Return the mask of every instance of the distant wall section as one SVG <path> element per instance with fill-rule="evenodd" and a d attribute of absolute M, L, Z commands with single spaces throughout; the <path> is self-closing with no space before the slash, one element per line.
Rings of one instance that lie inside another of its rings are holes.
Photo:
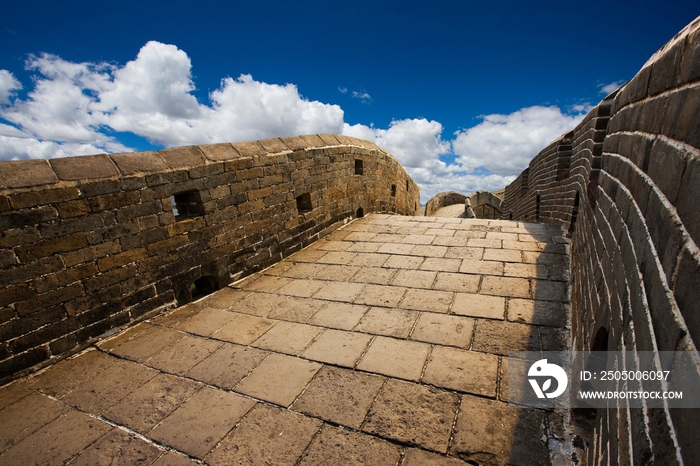
<path fill-rule="evenodd" d="M 164 309 L 182 304 L 274 263 L 326 235 L 351 218 L 378 211 L 410 215 L 419 215 L 419 189 L 393 157 L 372 143 L 349 137 L 324 134 L 241 143 L 194 146 L 150 152 L 0 163 L 0 381 L 26 369 L 75 350 L 113 328 L 122 326 Z"/>

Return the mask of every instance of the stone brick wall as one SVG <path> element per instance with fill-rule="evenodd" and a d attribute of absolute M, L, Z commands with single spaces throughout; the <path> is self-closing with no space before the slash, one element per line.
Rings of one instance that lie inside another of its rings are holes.
<path fill-rule="evenodd" d="M 572 282 L 572 329 L 575 350 L 690 351 L 698 362 L 697 345 L 700 340 L 700 253 L 697 246 L 700 241 L 700 29 L 699 17 L 652 57 L 632 80 L 598 104 L 574 130 L 553 142 L 532 160 L 528 168 L 506 188 L 503 218 L 534 220 L 562 225 L 571 236 Z M 696 439 L 700 428 L 700 418 L 690 409 L 663 409 L 629 410 L 621 404 L 617 408 L 595 412 L 588 464 L 700 464 L 700 445 Z M 700 385 L 700 363 L 694 372 L 686 375 Z"/>
<path fill-rule="evenodd" d="M 430 216 L 440 208 L 456 204 L 464 204 L 467 197 L 466 195 L 453 191 L 449 192 L 443 192 L 437 194 L 426 203 L 425 216 Z"/>
<path fill-rule="evenodd" d="M 351 218 L 377 211 L 419 215 L 419 189 L 393 157 L 372 143 L 344 136 L 312 135 L 241 143 L 194 146 L 150 152 L 0 163 L 0 382 L 25 369 L 48 362 L 76 350 L 108 331 L 185 302 L 274 263 L 329 233 Z"/>

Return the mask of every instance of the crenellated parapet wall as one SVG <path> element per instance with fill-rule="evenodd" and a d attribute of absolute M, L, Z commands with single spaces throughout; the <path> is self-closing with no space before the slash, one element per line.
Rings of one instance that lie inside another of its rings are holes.
<path fill-rule="evenodd" d="M 574 349 L 584 351 L 626 350 L 631 351 L 690 351 L 697 364 L 695 371 L 684 375 L 700 387 L 700 361 L 696 347 L 700 341 L 700 250 L 700 209 L 700 21 L 699 17 L 652 57 L 632 80 L 600 102 L 575 129 L 553 142 L 533 159 L 528 167 L 506 190 L 503 218 L 534 220 L 562 225 L 571 236 L 572 298 L 572 326 Z M 697 441 L 700 419 L 690 409 L 626 409 L 623 401 L 609 409 L 596 412 L 589 464 L 700 464 L 700 446 Z"/>
<path fill-rule="evenodd" d="M 23 370 L 77 350 L 107 332 L 192 299 L 266 267 L 321 238 L 353 218 L 376 211 L 419 215 L 419 189 L 393 157 L 372 143 L 349 137 L 324 134 L 239 143 L 192 146 L 159 151 L 0 163 L 0 381 Z"/>

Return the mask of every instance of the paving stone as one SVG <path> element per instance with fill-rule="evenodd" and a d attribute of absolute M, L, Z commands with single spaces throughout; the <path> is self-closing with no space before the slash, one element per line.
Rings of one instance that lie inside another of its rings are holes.
<path fill-rule="evenodd" d="M 423 381 L 436 386 L 458 391 L 471 393 L 495 398 L 498 372 L 498 357 L 488 354 L 440 346 L 436 346 L 433 350 L 427 364 Z"/>
<path fill-rule="evenodd" d="M 468 242 L 468 247 L 481 247 L 486 248 L 486 250 L 494 249 L 498 249 L 502 248 L 502 240 L 496 239 L 482 239 L 470 238 Z"/>
<path fill-rule="evenodd" d="M 454 294 L 446 291 L 441 291 L 417 289 L 409 289 L 401 302 L 398 306 L 403 309 L 407 309 L 443 313 L 448 313 L 453 299 Z"/>
<path fill-rule="evenodd" d="M 336 301 L 352 302 L 353 300 L 360 292 L 363 289 L 364 285 L 360 283 L 327 282 L 314 296 L 317 299 Z"/>
<path fill-rule="evenodd" d="M 157 371 L 129 361 L 118 361 L 107 371 L 103 372 L 101 376 L 86 382 L 62 398 L 62 401 L 85 412 L 95 415 L 99 415 L 136 389 L 158 375 Z"/>
<path fill-rule="evenodd" d="M 269 353 L 258 349 L 226 343 L 214 353 L 187 372 L 186 376 L 212 385 L 226 389 L 232 389 L 241 379 L 247 375 L 261 362 L 266 358 Z"/>
<path fill-rule="evenodd" d="M 443 453 L 447 451 L 453 424 L 459 404 L 459 397 L 455 394 L 442 391 L 426 386 L 392 379 L 388 379 L 373 404 L 362 427 L 363 431 L 400 442 Z"/>
<path fill-rule="evenodd" d="M 455 236 L 470 239 L 468 240 L 475 239 L 484 239 L 486 235 L 486 231 L 482 231 L 470 229 L 464 230 L 458 230 L 455 232 Z"/>
<path fill-rule="evenodd" d="M 331 364 L 348 367 L 354 367 L 356 362 L 366 349 L 373 337 L 369 335 L 358 333 L 346 332 L 337 330 L 327 329 L 301 354 L 301 357 Z"/>
<path fill-rule="evenodd" d="M 155 440 L 197 458 L 202 459 L 238 422 L 257 402 L 230 392 L 204 387 L 179 407 L 150 432 L 149 436 Z"/>
<path fill-rule="evenodd" d="M 528 251 L 540 251 L 541 249 L 539 243 L 533 242 L 516 241 L 504 240 L 502 245 L 504 249 L 515 249 L 523 251 L 523 250 Z"/>
<path fill-rule="evenodd" d="M 31 464 L 40 465 L 62 464 L 79 453 L 89 445 L 112 429 L 109 424 L 76 411 L 71 411 L 59 417 L 32 434 L 26 437 L 4 453 L 0 459 L 4 465 L 27 465 Z"/>
<path fill-rule="evenodd" d="M 267 314 L 269 318 L 304 323 L 312 317 L 320 309 L 328 303 L 326 301 L 310 298 L 290 297 L 281 302 L 274 308 L 270 310 Z"/>
<path fill-rule="evenodd" d="M 215 293 L 211 294 L 192 304 L 200 305 L 204 308 L 206 307 L 224 310 L 230 309 L 233 305 L 250 294 L 249 292 L 231 288 L 223 288 Z M 257 286 L 263 286 L 264 282 Z M 277 277 L 268 277 L 272 279 Z M 262 277 L 261 281 L 263 278 L 267 279 L 266 277 Z"/>
<path fill-rule="evenodd" d="M 197 465 L 202 464 L 185 456 L 172 451 L 169 451 L 164 454 L 156 461 L 151 466 L 189 466 Z"/>
<path fill-rule="evenodd" d="M 464 259 L 459 271 L 462 273 L 473 274 L 494 275 L 499 276 L 503 275 L 504 268 L 504 264 L 501 262 L 476 260 Z"/>
<path fill-rule="evenodd" d="M 109 433 L 83 451 L 74 460 L 70 462 L 70 465 L 83 466 L 102 465 L 107 464 L 116 466 L 121 465 L 126 466 L 146 464 L 150 464 L 162 455 L 163 451 L 154 445 L 134 435 L 128 433 L 119 429 L 112 429 Z"/>
<path fill-rule="evenodd" d="M 419 381 L 425 361 L 428 355 L 430 346 L 425 344 L 415 342 L 384 337 L 376 337 L 358 365 L 356 369 L 377 373 L 408 380 Z"/>
<path fill-rule="evenodd" d="M 317 275 L 327 268 L 327 265 L 323 264 L 309 263 L 297 263 L 284 272 L 284 277 L 287 277 L 301 279 L 311 279 L 316 278 Z M 286 282 L 274 291 L 278 291 L 284 284 L 291 282 L 291 279 L 287 278 Z"/>
<path fill-rule="evenodd" d="M 368 232 L 352 232 L 343 239 L 346 241 L 360 241 L 367 242 L 372 240 L 376 235 L 376 233 Z"/>
<path fill-rule="evenodd" d="M 318 247 L 319 250 L 334 251 L 343 251 L 350 250 L 352 245 L 357 244 L 368 244 L 366 243 L 353 243 L 349 241 L 346 236 L 346 240 L 342 241 L 334 241 L 326 240 L 315 243 Z"/>
<path fill-rule="evenodd" d="M 381 247 L 381 243 L 361 242 L 357 242 L 351 244 L 346 250 L 349 252 L 353 252 L 374 253 Z"/>
<path fill-rule="evenodd" d="M 136 389 L 115 405 L 105 411 L 105 417 L 119 424 L 124 425 L 140 433 L 145 434 L 166 417 L 178 406 L 204 386 L 200 383 L 167 374 L 160 374 Z"/>
<path fill-rule="evenodd" d="M 464 395 L 457 420 L 453 442 L 450 448 L 450 454 L 457 456 L 469 462 L 485 465 L 545 465 L 550 464 L 544 421 L 544 412 L 533 410 L 514 408 L 500 402 Z"/>
<path fill-rule="evenodd" d="M 413 331 L 409 339 L 443 345 L 455 346 L 466 348 L 470 345 L 474 327 L 474 320 L 470 318 L 460 316 L 436 314 L 431 312 L 425 312 L 420 315 Z"/>
<path fill-rule="evenodd" d="M 434 453 L 414 448 L 408 448 L 401 466 L 467 466 L 467 464 L 456 458 L 448 457 Z"/>
<path fill-rule="evenodd" d="M 501 322 L 492 320 L 482 319 L 477 321 L 476 328 L 472 345 L 472 350 L 503 355 L 508 355 L 508 352 L 529 351 L 536 351 L 540 349 L 538 340 L 537 327 L 521 324 L 509 322 Z"/>
<path fill-rule="evenodd" d="M 530 281 L 526 279 L 520 278 L 484 276 L 481 283 L 480 293 L 499 296 L 525 298 L 530 298 Z"/>
<path fill-rule="evenodd" d="M 100 351 L 92 349 L 53 365 L 46 370 L 28 380 L 26 384 L 12 384 L 17 387 L 24 386 L 27 391 L 29 387 L 39 389 L 44 393 L 58 398 L 62 397 L 83 383 L 97 377 L 103 372 L 110 369 L 119 359 Z M 0 394 L 0 399 L 5 401 L 5 395 Z"/>
<path fill-rule="evenodd" d="M 359 272 L 362 268 L 357 266 L 339 265 L 329 265 L 324 268 L 322 278 L 326 280 L 337 281 L 349 281 L 353 276 Z"/>
<path fill-rule="evenodd" d="M 23 439 L 68 411 L 68 407 L 37 392 L 32 393 L 24 397 L 0 411 L 0 454 L 18 443 Z"/>
<path fill-rule="evenodd" d="M 145 332 L 136 336 L 132 339 L 123 343 L 112 350 L 111 352 L 122 357 L 137 361 L 145 361 L 157 353 L 185 337 L 185 334 L 171 329 L 159 327 L 152 327 Z"/>
<path fill-rule="evenodd" d="M 426 234 L 430 235 L 443 236 L 451 237 L 455 234 L 455 230 L 446 228 L 445 226 L 441 226 L 435 225 L 435 228 L 428 228 L 426 232 Z"/>
<path fill-rule="evenodd" d="M 504 274 L 507 277 L 514 277 L 529 278 L 546 279 L 548 274 L 546 267 L 547 266 L 535 264 L 513 263 L 505 263 Z"/>
<path fill-rule="evenodd" d="M 233 306 L 232 311 L 262 317 L 266 316 L 270 310 L 275 308 L 280 303 L 285 300 L 286 296 L 278 294 L 273 294 L 254 292 L 240 301 Z"/>
<path fill-rule="evenodd" d="M 4 386 L 0 387 L 0 411 L 9 406 L 35 392 L 31 387 L 40 388 L 36 385 L 44 385 L 53 386 L 51 377 L 47 383 L 33 384 L 33 379 L 26 380 L 24 379 L 19 379 Z"/>
<path fill-rule="evenodd" d="M 568 302 L 567 292 L 569 283 L 560 281 L 538 280 L 533 285 L 533 297 L 538 300 L 562 302 Z"/>
<path fill-rule="evenodd" d="M 237 427 L 222 440 L 218 447 L 205 458 L 206 463 L 215 466 L 219 465 L 248 464 L 273 465 L 295 465 L 321 426 L 321 421 L 311 419 L 295 413 L 258 403 L 242 420 Z"/>
<path fill-rule="evenodd" d="M 315 264 L 299 264 L 286 273 L 284 277 L 269 275 L 264 275 L 257 279 L 242 287 L 244 290 L 270 293 L 274 293 L 280 289 L 283 286 L 291 282 L 293 278 L 287 278 L 294 276 L 289 272 L 303 266 L 312 266 Z M 235 303 L 231 303 L 232 307 Z"/>
<path fill-rule="evenodd" d="M 383 267 L 403 269 L 404 270 L 412 269 L 417 270 L 425 259 L 422 257 L 402 255 L 392 255 L 384 262 Z"/>
<path fill-rule="evenodd" d="M 409 255 L 415 246 L 416 245 L 410 244 L 400 243 L 396 244 L 392 243 L 385 243 L 379 248 L 377 252 L 381 253 L 388 254 Z"/>
<path fill-rule="evenodd" d="M 158 316 L 150 321 L 161 326 L 171 327 L 175 327 L 185 320 L 199 313 L 207 307 L 205 306 L 200 306 L 199 303 L 190 303 L 190 304 L 177 308 L 170 312 L 167 312 Z M 98 344 L 99 347 L 107 351 L 116 345 L 109 346 L 114 338 L 111 338 Z M 150 324 L 143 322 L 117 335 L 116 338 L 120 338 L 130 330 L 142 326 L 150 326 Z"/>
<path fill-rule="evenodd" d="M 157 354 L 147 361 L 148 366 L 170 373 L 179 375 L 183 375 L 223 345 L 222 342 L 196 337 L 185 336 L 184 338 Z"/>
<path fill-rule="evenodd" d="M 411 234 L 407 234 L 404 239 L 405 244 L 427 245 L 430 245 L 434 239 L 435 235 Z M 417 231 L 412 228 L 411 229 L 413 231 Z"/>
<path fill-rule="evenodd" d="M 296 355 L 307 347 L 323 330 L 323 328 L 309 325 L 283 321 L 278 323 L 252 344 L 254 346 L 263 349 L 287 354 Z"/>
<path fill-rule="evenodd" d="M 326 284 L 327 282 L 318 280 L 294 279 L 293 281 L 280 288 L 278 291 L 279 294 L 290 296 L 306 297 L 310 297 Z"/>
<path fill-rule="evenodd" d="M 176 325 L 176 329 L 203 336 L 209 336 L 214 332 L 224 326 L 236 317 L 236 313 L 216 309 L 210 309 L 208 308 L 189 318 Z"/>
<path fill-rule="evenodd" d="M 563 254 L 558 254 L 541 252 L 527 251 L 523 251 L 523 262 L 530 263 L 534 263 L 542 265 L 566 265 L 567 260 L 567 256 Z"/>
<path fill-rule="evenodd" d="M 436 235 L 435 239 L 434 239 L 432 244 L 435 245 L 442 246 L 455 247 L 459 248 L 466 247 L 468 240 L 468 238 L 460 236 L 455 236 L 457 235 L 451 237 Z"/>
<path fill-rule="evenodd" d="M 399 338 L 407 338 L 418 315 L 418 312 L 406 311 L 397 309 L 377 308 L 371 308 L 364 316 L 355 329 L 356 332 L 361 332 L 379 335 L 393 336 Z"/>
<path fill-rule="evenodd" d="M 498 319 L 503 320 L 505 317 L 505 299 L 501 297 L 476 294 L 462 293 L 456 293 L 454 299 L 452 306 L 452 313 L 462 315 L 477 317 L 483 317 L 491 319 Z"/>
<path fill-rule="evenodd" d="M 339 251 L 332 251 L 327 253 L 315 261 L 316 263 L 344 265 L 350 263 L 358 254 L 353 252 Z"/>
<path fill-rule="evenodd" d="M 372 403 L 384 382 L 384 378 L 350 370 L 332 367 L 324 366 L 317 374 L 303 393 L 290 409 L 334 423 L 352 428 L 359 429 Z"/>
<path fill-rule="evenodd" d="M 244 379 L 235 387 L 234 391 L 286 407 L 292 403 L 322 366 L 320 364 L 284 355 L 272 353 L 254 369 L 249 376 Z"/>
<path fill-rule="evenodd" d="M 460 259 L 453 259 L 433 258 L 427 257 L 420 267 L 421 270 L 426 270 L 442 272 L 458 272 L 461 266 L 462 260 Z"/>
<path fill-rule="evenodd" d="M 269 268 L 265 270 L 265 275 L 269 275 L 280 276 L 284 275 L 285 272 L 291 268 L 294 267 L 295 263 L 290 261 L 282 261 Z"/>
<path fill-rule="evenodd" d="M 556 327 L 565 327 L 567 314 L 564 304 L 555 302 L 519 299 L 512 298 L 508 300 L 507 311 L 509 321 L 534 325 L 540 325 Z"/>
<path fill-rule="evenodd" d="M 430 289 L 434 282 L 437 272 L 432 271 L 414 270 L 398 270 L 391 282 L 391 285 L 396 286 L 401 286 L 413 288 L 419 288 Z"/>
<path fill-rule="evenodd" d="M 484 248 L 476 247 L 452 247 L 448 249 L 445 255 L 445 258 L 461 259 L 465 259 L 471 261 L 478 261 L 482 260 L 484 252 Z"/>
<path fill-rule="evenodd" d="M 218 339 L 240 344 L 247 345 L 256 340 L 266 332 L 274 325 L 276 321 L 243 314 L 236 314 L 234 319 L 229 323 L 212 334 L 212 337 Z"/>
<path fill-rule="evenodd" d="M 352 330 L 357 324 L 370 307 L 343 303 L 337 303 L 333 302 L 327 304 L 324 308 L 318 311 L 307 323 L 330 328 L 345 330 Z"/>
<path fill-rule="evenodd" d="M 541 351 L 554 351 L 556 352 L 563 351 L 571 347 L 570 336 L 569 332 L 563 329 L 548 327 L 538 327 L 541 339 Z"/>
<path fill-rule="evenodd" d="M 319 435 L 314 438 L 301 461 L 299 466 L 319 466 L 332 464 L 337 465 L 396 465 L 401 457 L 401 450 L 396 446 L 388 442 L 377 439 L 371 436 L 345 430 L 340 428 L 324 425 Z"/>
<path fill-rule="evenodd" d="M 477 275 L 473 275 L 458 273 L 438 272 L 438 273 L 432 287 L 435 290 L 439 290 L 469 293 L 477 293 L 481 279 L 481 277 Z"/>
<path fill-rule="evenodd" d="M 416 256 L 422 256 L 428 259 L 439 259 L 443 258 L 447 252 L 448 248 L 446 246 L 428 245 L 416 245 L 413 249 L 409 255 Z"/>
<path fill-rule="evenodd" d="M 326 254 L 326 251 L 320 250 L 316 250 L 307 248 L 294 254 L 287 259 L 294 262 L 315 262 Z M 340 235 L 336 235 L 334 239 L 338 237 Z"/>
<path fill-rule="evenodd" d="M 349 281 L 363 283 L 370 283 L 384 285 L 388 285 L 396 272 L 396 270 L 388 268 L 371 267 L 367 267 L 359 270 Z"/>
<path fill-rule="evenodd" d="M 386 286 L 369 284 L 364 288 L 355 300 L 355 304 L 363 304 L 390 307 L 396 307 L 406 291 L 406 288 L 395 286 Z"/>
<path fill-rule="evenodd" d="M 349 265 L 365 267 L 380 267 L 384 264 L 387 259 L 387 255 L 378 253 L 358 253 L 352 260 L 348 262 Z"/>
<path fill-rule="evenodd" d="M 484 255 L 483 260 L 488 261 L 511 262 L 517 262 L 519 263 L 523 261 L 523 257 L 521 252 L 516 249 L 493 249 L 487 248 L 484 251 Z"/>

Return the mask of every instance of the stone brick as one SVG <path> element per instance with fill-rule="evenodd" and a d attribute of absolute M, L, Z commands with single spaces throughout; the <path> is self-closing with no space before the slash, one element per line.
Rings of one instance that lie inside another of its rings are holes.
<path fill-rule="evenodd" d="M 76 465 L 85 466 L 97 464 L 107 464 L 118 458 L 126 464 L 137 464 L 142 461 L 155 461 L 163 453 L 160 449 L 154 445 L 132 434 L 116 429 L 112 429 L 109 433 L 80 453 L 71 463 Z"/>
<path fill-rule="evenodd" d="M 123 176 L 150 173 L 167 170 L 167 165 L 161 155 L 155 152 L 139 152 L 135 153 L 131 153 L 113 154 L 109 156 L 119 169 Z"/>
<path fill-rule="evenodd" d="M 474 327 L 474 319 L 457 316 L 429 313 L 421 313 L 411 333 L 410 339 L 420 341 L 442 345 L 456 346 L 466 348 L 470 345 Z"/>
<path fill-rule="evenodd" d="M 383 377 L 328 366 L 324 366 L 317 374 L 303 393 L 290 408 L 294 411 L 299 412 L 337 424 L 357 429 L 361 426 L 371 405 L 384 382 Z"/>
<path fill-rule="evenodd" d="M 220 443 L 215 450 L 206 456 L 205 462 L 214 466 L 234 464 L 249 461 L 255 464 L 295 465 L 321 426 L 320 421 L 259 403 L 240 422 Z"/>
<path fill-rule="evenodd" d="M 430 346 L 420 343 L 384 337 L 376 337 L 358 364 L 357 369 L 409 380 L 419 381 Z"/>
<path fill-rule="evenodd" d="M 36 186 L 58 182 L 58 178 L 46 160 L 23 160 L 21 161 L 10 161 L 0 164 L 0 189 L 28 187 Z"/>
<path fill-rule="evenodd" d="M 390 379 L 389 378 L 380 392 L 368 414 L 365 423 L 362 428 L 363 431 L 406 444 L 418 446 L 425 449 L 446 453 L 459 401 L 457 395 L 421 385 Z"/>
<path fill-rule="evenodd" d="M 278 354 L 271 354 L 254 369 L 249 376 L 242 381 L 235 387 L 235 391 L 285 407 L 290 406 L 322 366 L 317 363 Z"/>
<path fill-rule="evenodd" d="M 232 389 L 240 380 L 251 372 L 261 361 L 267 357 L 268 353 L 259 349 L 230 344 L 224 344 L 219 349 L 187 372 L 186 376 L 228 390 Z"/>
<path fill-rule="evenodd" d="M 519 464 L 550 464 L 549 453 L 545 439 L 545 419 L 542 411 L 515 408 L 499 402 L 465 395 L 462 399 L 453 442 L 450 447 L 450 453 L 470 462 L 493 465 L 514 463 Z"/>
<path fill-rule="evenodd" d="M 496 394 L 496 385 L 498 373 L 498 357 L 492 355 L 441 346 L 437 346 L 433 350 L 427 364 L 423 378 L 423 382 L 443 388 L 495 398 Z"/>
<path fill-rule="evenodd" d="M 372 339 L 372 336 L 363 334 L 327 329 L 299 356 L 309 359 L 330 364 L 347 367 L 354 367 L 357 361 L 364 352 Z"/>
<path fill-rule="evenodd" d="M 140 433 L 145 434 L 158 424 L 183 403 L 204 386 L 196 382 L 166 374 L 159 374 L 133 391 L 120 401 L 105 412 L 105 417 Z"/>
<path fill-rule="evenodd" d="M 165 444 L 199 459 L 203 459 L 205 455 L 215 447 L 218 443 L 256 403 L 252 400 L 248 399 L 236 394 L 204 387 L 159 424 L 150 432 L 149 436 L 161 443 Z M 182 429 L 185 424 L 188 429 Z"/>
<path fill-rule="evenodd" d="M 406 311 L 395 309 L 375 308 L 370 309 L 355 328 L 355 331 L 374 334 L 390 336 L 401 338 L 407 338 L 418 316 L 417 312 Z"/>
<path fill-rule="evenodd" d="M 50 160 L 51 166 L 57 175 L 61 180 L 76 181 L 74 180 L 107 178 L 119 176 L 119 171 L 110 158 L 106 155 L 94 155 L 92 156 L 82 156 L 78 159 L 77 157 L 57 158 Z"/>

